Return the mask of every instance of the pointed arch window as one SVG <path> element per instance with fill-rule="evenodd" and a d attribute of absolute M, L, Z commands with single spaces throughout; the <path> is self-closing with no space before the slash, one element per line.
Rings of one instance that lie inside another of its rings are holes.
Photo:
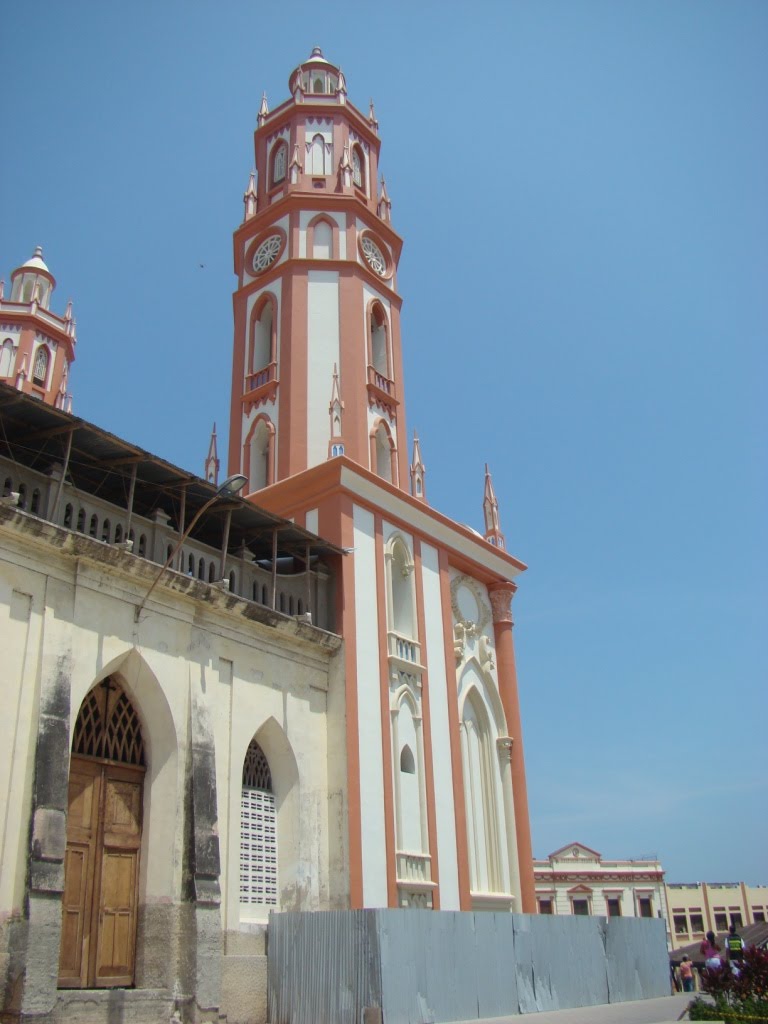
<path fill-rule="evenodd" d="M 266 417 L 260 416 L 250 435 L 248 442 L 249 489 L 251 493 L 265 487 L 272 483 L 273 469 L 274 440 L 274 427 Z"/>
<path fill-rule="evenodd" d="M 312 137 L 310 148 L 310 173 L 313 175 L 327 175 L 330 171 L 330 153 L 323 136 L 319 132 Z"/>
<path fill-rule="evenodd" d="M 312 257 L 316 259 L 328 259 L 332 258 L 333 252 L 333 233 L 331 225 L 325 220 L 320 220 L 314 225 L 313 232 Z"/>
<path fill-rule="evenodd" d="M 384 422 L 381 420 L 372 438 L 373 444 L 372 461 L 374 470 L 379 477 L 389 482 L 393 482 L 393 470 L 394 446 L 389 432 Z"/>
<path fill-rule="evenodd" d="M 276 304 L 272 296 L 267 296 L 256 308 L 252 316 L 251 327 L 251 349 L 250 372 L 260 378 L 250 386 L 258 386 L 267 380 L 261 381 L 261 372 L 275 361 L 276 339 Z"/>
<path fill-rule="evenodd" d="M 50 354 L 49 349 L 44 345 L 39 346 L 35 355 L 33 370 L 33 382 L 38 385 L 45 386 L 47 382 L 50 359 Z"/>
<path fill-rule="evenodd" d="M 388 325 L 386 314 L 380 303 L 376 302 L 371 308 L 370 313 L 369 336 L 369 356 L 370 362 L 376 372 L 382 377 L 390 381 Z"/>
<path fill-rule="evenodd" d="M 416 601 L 413 556 L 402 537 L 396 536 L 388 546 L 385 555 L 387 586 L 389 629 L 395 632 L 399 637 L 413 640 L 417 639 L 416 618 Z"/>
<path fill-rule="evenodd" d="M 8 377 L 12 375 L 15 361 L 14 355 L 15 353 L 14 345 L 11 339 L 6 339 L 3 343 L 0 349 L 0 377 Z"/>
<path fill-rule="evenodd" d="M 248 917 L 248 908 L 258 912 L 258 908 L 277 906 L 278 898 L 278 867 L 276 810 L 270 766 L 260 745 L 253 739 L 249 745 L 243 764 L 241 802 L 240 843 L 240 895 L 241 915 Z"/>
<path fill-rule="evenodd" d="M 358 188 L 365 190 L 365 158 L 360 146 L 356 144 L 352 146 L 351 156 L 353 184 Z"/>
<path fill-rule="evenodd" d="M 274 147 L 272 152 L 271 171 L 271 182 L 272 186 L 278 185 L 285 180 L 287 165 L 287 144 L 283 141 L 277 143 Z"/>
<path fill-rule="evenodd" d="M 75 725 L 71 753 L 82 756 L 105 759 L 129 765 L 144 766 L 145 762 L 141 725 L 133 705 L 123 689 L 113 677 L 108 677 L 103 683 L 93 688 L 84 698 Z"/>
<path fill-rule="evenodd" d="M 476 688 L 472 687 L 463 704 L 461 728 L 462 753 L 471 891 L 479 893 L 501 892 L 505 889 L 501 841 L 498 790 L 499 785 L 492 731 L 486 707 Z"/>

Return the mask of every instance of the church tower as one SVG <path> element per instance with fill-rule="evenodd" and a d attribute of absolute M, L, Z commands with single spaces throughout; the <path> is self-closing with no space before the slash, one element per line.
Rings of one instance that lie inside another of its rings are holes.
<path fill-rule="evenodd" d="M 229 459 L 230 471 L 246 474 L 251 494 L 318 464 L 340 449 L 328 415 L 329 394 L 344 395 L 344 455 L 399 487 L 409 489 L 400 338 L 400 300 L 396 277 L 401 241 L 390 225 L 391 204 L 385 188 L 377 190 L 380 139 L 373 109 L 366 117 L 348 101 L 344 74 L 317 49 L 289 76 L 290 99 L 271 111 L 263 97 L 255 133 L 255 167 L 244 198 L 244 220 L 234 237 L 234 255 L 238 284 L 234 297 L 235 326 Z"/>
<path fill-rule="evenodd" d="M 349 102 L 344 74 L 317 49 L 289 77 L 290 98 L 272 110 L 263 96 L 255 136 L 255 166 L 244 196 L 244 219 L 233 237 L 237 278 L 228 474 L 244 473 L 252 501 L 331 541 L 338 548 L 336 620 L 344 639 L 343 681 L 325 696 L 329 791 L 339 795 L 336 873 L 352 908 L 386 906 L 536 912 L 523 747 L 513 642 L 512 599 L 524 564 L 509 554 L 499 529 L 498 504 L 488 475 L 486 481 L 485 536 L 431 508 L 426 499 L 425 470 L 418 438 L 408 459 L 397 278 L 401 240 L 391 226 L 391 200 L 379 173 L 380 137 L 372 103 L 366 116 Z"/>
<path fill-rule="evenodd" d="M 56 282 L 43 259 L 42 247 L 38 246 L 30 259 L 12 272 L 10 298 L 4 297 L 4 284 L 0 281 L 0 380 L 57 408 L 71 411 L 71 396 L 68 389 L 69 368 L 75 357 L 76 333 L 71 301 L 67 305 L 63 318 L 49 309 Z"/>

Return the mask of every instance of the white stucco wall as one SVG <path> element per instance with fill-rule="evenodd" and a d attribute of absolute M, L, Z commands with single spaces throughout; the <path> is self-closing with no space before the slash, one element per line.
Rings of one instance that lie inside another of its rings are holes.
<path fill-rule="evenodd" d="M 363 889 L 363 900 L 366 907 L 387 907 L 386 850 L 379 653 L 374 515 L 356 504 L 353 511 L 356 642 L 356 682 L 358 705 L 358 727 Z"/>
<path fill-rule="evenodd" d="M 443 910 L 460 910 L 455 821 L 455 808 L 453 794 L 448 708 L 448 696 L 443 627 L 443 616 L 451 613 L 442 607 L 438 553 L 435 548 L 422 543 L 422 579 L 424 599 L 425 639 L 429 657 L 428 665 L 436 830 L 440 873 L 440 905 Z"/>
<path fill-rule="evenodd" d="M 334 364 L 340 365 L 339 346 L 339 272 L 313 270 L 308 273 L 307 372 L 307 467 L 327 460 L 330 431 L 329 405 L 331 394 Z"/>

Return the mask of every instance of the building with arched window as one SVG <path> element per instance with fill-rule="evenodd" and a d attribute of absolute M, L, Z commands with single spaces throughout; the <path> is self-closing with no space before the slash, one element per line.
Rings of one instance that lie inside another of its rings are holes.
<path fill-rule="evenodd" d="M 0 840 L 0 968 L 6 1012 L 22 1019 L 168 1019 L 176 1012 L 189 1021 L 225 1016 L 233 1024 L 266 1020 L 266 933 L 269 912 L 375 908 L 536 912 L 511 605 L 523 564 L 506 550 L 490 474 L 478 468 L 478 513 L 483 500 L 484 534 L 429 506 L 420 442 L 408 452 L 398 276 L 402 240 L 391 225 L 391 201 L 378 177 L 381 140 L 372 104 L 367 115 L 348 101 L 344 75 L 316 49 L 289 77 L 290 98 L 271 112 L 263 99 L 254 138 L 255 165 L 234 239 L 236 283 L 228 471 L 245 479 L 242 496 L 217 502 L 218 457 L 214 429 L 201 480 L 61 411 L 65 372 L 74 344 L 74 325 L 0 338 L 0 410 L 8 409 L 0 465 L 11 502 L 0 505 L 0 607 L 8 713 L 0 723 L 0 786 L 10 797 Z M 15 273 L 10 306 L 28 318 L 49 301 L 54 282 L 38 254 Z"/>

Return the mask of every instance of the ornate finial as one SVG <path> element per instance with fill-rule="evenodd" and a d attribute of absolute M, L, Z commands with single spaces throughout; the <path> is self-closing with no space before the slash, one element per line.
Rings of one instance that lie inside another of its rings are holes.
<path fill-rule="evenodd" d="M 339 69 L 339 73 L 337 89 L 337 94 L 344 98 L 347 94 L 347 90 L 345 77 L 340 67 Z"/>
<path fill-rule="evenodd" d="M 205 477 L 208 482 L 214 484 L 214 486 L 218 485 L 218 479 L 220 464 L 217 451 L 217 440 L 216 423 L 214 422 L 210 441 L 208 454 L 205 461 L 204 468 Z"/>
<path fill-rule="evenodd" d="M 292 90 L 295 102 L 302 102 L 304 93 L 303 76 L 303 65 L 299 65 L 295 73 Z"/>
<path fill-rule="evenodd" d="M 381 186 L 378 204 L 378 214 L 381 219 L 388 222 L 391 220 L 391 202 L 387 193 L 385 180 L 382 175 L 381 182 Z"/>
<path fill-rule="evenodd" d="M 498 503 L 493 486 L 488 464 L 485 463 L 485 488 L 483 506 L 485 525 L 485 539 L 493 545 L 505 549 L 505 539 L 500 530 Z"/>
<path fill-rule="evenodd" d="M 257 211 L 258 206 L 256 185 L 256 171 L 251 171 L 250 173 L 248 186 L 244 194 L 243 198 L 245 209 L 245 215 L 244 219 L 247 220 L 254 216 Z"/>
<path fill-rule="evenodd" d="M 269 109 L 267 101 L 266 92 L 263 92 L 261 103 L 258 113 L 257 119 L 259 127 L 263 125 L 269 114 Z"/>
<path fill-rule="evenodd" d="M 369 114 L 368 119 L 369 123 L 375 132 L 378 132 L 378 122 L 376 118 L 375 113 L 373 99 L 370 99 Z"/>
<path fill-rule="evenodd" d="M 426 502 L 426 489 L 425 484 L 426 468 L 423 463 L 418 435 L 414 432 L 413 453 L 412 463 L 410 467 L 411 485 L 411 491 L 413 496 L 418 499 Z"/>
<path fill-rule="evenodd" d="M 71 298 L 67 303 L 65 311 L 65 317 L 64 317 L 66 321 L 71 321 L 73 312 L 73 304 Z"/>
<path fill-rule="evenodd" d="M 344 403 L 341 399 L 337 364 L 334 363 L 333 371 L 331 399 L 329 404 L 330 426 L 330 436 L 328 448 L 328 458 L 336 457 L 344 454 L 344 447 L 342 421 L 344 408 Z"/>

